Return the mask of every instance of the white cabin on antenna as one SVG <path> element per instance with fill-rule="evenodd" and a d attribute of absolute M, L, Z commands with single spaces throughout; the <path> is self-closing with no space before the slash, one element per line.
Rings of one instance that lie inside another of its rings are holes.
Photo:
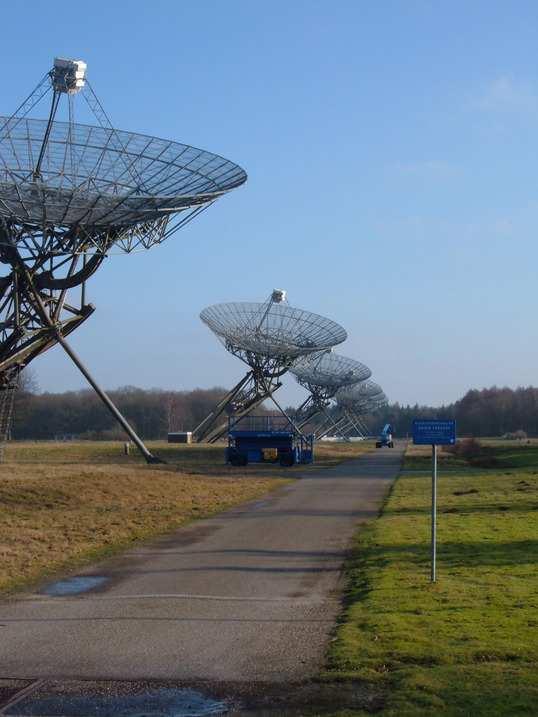
<path fill-rule="evenodd" d="M 52 81 L 54 89 L 59 92 L 65 92 L 69 94 L 73 94 L 78 92 L 84 87 L 87 64 L 81 60 L 73 60 L 62 58 L 55 58 L 52 74 Z"/>
<path fill-rule="evenodd" d="M 272 302 L 275 303 L 280 303 L 284 301 L 286 301 L 286 294 L 287 294 L 286 290 L 278 289 L 273 289 L 271 297 Z"/>

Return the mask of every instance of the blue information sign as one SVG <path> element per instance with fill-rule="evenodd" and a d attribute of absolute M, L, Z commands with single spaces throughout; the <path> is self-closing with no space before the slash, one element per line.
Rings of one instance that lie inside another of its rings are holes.
<path fill-rule="evenodd" d="M 415 419 L 413 422 L 413 443 L 417 445 L 454 445 L 456 442 L 456 420 L 423 420 Z"/>

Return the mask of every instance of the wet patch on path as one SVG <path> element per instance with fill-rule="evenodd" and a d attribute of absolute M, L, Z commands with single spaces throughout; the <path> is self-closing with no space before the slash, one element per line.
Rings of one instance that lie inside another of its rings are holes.
<path fill-rule="evenodd" d="M 108 578 L 103 576 L 75 576 L 54 582 L 45 586 L 40 592 L 42 594 L 55 597 L 70 596 L 86 593 L 101 587 L 108 581 Z"/>
<path fill-rule="evenodd" d="M 17 717 L 186 717 L 203 717 L 207 715 L 225 715 L 229 710 L 229 706 L 223 701 L 217 701 L 191 689 L 160 689 L 132 695 L 80 695 L 73 694 L 39 695 L 33 694 L 5 709 L 1 714 Z"/>
<path fill-rule="evenodd" d="M 334 684 L 329 682 L 312 682 L 281 684 L 251 683 L 181 683 L 106 681 L 67 681 L 41 680 L 34 683 L 34 690 L 19 682 L 21 693 L 8 696 L 8 701 L 0 702 L 0 717 L 198 717 L 222 715 L 229 717 L 294 717 L 323 714 L 348 709 L 375 712 L 381 709 L 384 701 L 383 696 L 356 682 Z"/>

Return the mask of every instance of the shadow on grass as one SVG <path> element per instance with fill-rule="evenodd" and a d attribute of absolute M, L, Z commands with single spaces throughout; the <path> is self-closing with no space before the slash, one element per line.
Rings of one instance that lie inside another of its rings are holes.
<path fill-rule="evenodd" d="M 504 542 L 495 542 L 490 539 L 482 542 L 438 542 L 437 553 L 439 563 L 449 567 L 487 566 L 492 567 L 525 565 L 531 563 L 535 563 L 538 552 L 538 540 L 528 540 Z M 428 542 L 396 545 L 365 546 L 362 559 L 370 566 L 383 567 L 394 561 L 411 560 L 418 564 L 429 563 L 430 559 L 430 548 Z"/>
<path fill-rule="evenodd" d="M 520 513 L 528 513 L 538 511 L 538 500 L 521 502 L 508 505 L 502 502 L 485 504 L 467 505 L 450 505 L 438 507 L 438 513 L 443 514 L 466 515 L 486 513 L 507 513 L 511 514 Z M 396 517 L 412 515 L 421 516 L 419 515 L 429 516 L 431 511 L 430 506 L 411 506 L 413 507 L 400 508 L 393 510 L 386 509 L 385 514 L 387 517 L 392 516 Z"/>

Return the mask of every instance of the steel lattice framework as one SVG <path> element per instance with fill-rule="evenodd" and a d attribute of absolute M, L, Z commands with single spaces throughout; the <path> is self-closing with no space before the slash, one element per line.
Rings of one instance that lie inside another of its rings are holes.
<path fill-rule="evenodd" d="M 308 390 L 310 394 L 297 411 L 298 424 L 301 429 L 318 417 L 321 413 L 331 422 L 332 416 L 327 410 L 332 399 L 340 388 L 361 383 L 371 377 L 371 370 L 359 361 L 338 354 L 331 351 L 325 351 L 300 359 L 295 362 L 290 371 L 295 377 L 299 384 Z"/>
<path fill-rule="evenodd" d="M 270 396 L 280 410 L 273 394 L 281 386 L 280 379 L 300 357 L 333 347 L 348 338 L 346 331 L 336 322 L 317 314 L 290 306 L 285 299 L 285 291 L 275 290 L 265 303 L 240 302 L 219 304 L 208 307 L 201 312 L 200 318 L 217 336 L 227 350 L 248 365 L 250 369 L 246 376 L 225 396 L 215 409 L 193 432 L 197 440 L 216 441 L 227 431 L 224 416 L 232 414 L 238 418 L 245 415 Z"/>
<path fill-rule="evenodd" d="M 158 244 L 223 194 L 245 182 L 246 174 L 240 167 L 219 156 L 187 145 L 105 127 L 97 127 L 54 121 L 51 126 L 44 120 L 15 117 L 0 118 L 0 214 L 17 227 L 15 231 L 18 238 L 29 232 L 34 243 L 55 254 L 70 255 L 74 253 L 107 252 L 113 247 L 128 252 Z M 46 147 L 37 177 L 35 166 L 45 141 Z"/>
<path fill-rule="evenodd" d="M 381 395 L 383 394 L 383 390 L 379 384 L 371 380 L 368 380 L 358 385 L 340 388 L 336 394 L 336 398 L 339 405 L 344 406 L 349 406 L 361 404 L 365 401 Z"/>
<path fill-rule="evenodd" d="M 112 250 L 128 252 L 157 245 L 196 216 L 225 193 L 246 181 L 244 169 L 220 156 L 184 144 L 114 129 L 86 77 L 86 65 L 81 61 L 56 59 L 53 67 L 11 117 L 0 118 L 0 260 L 6 271 L 0 278 L 0 388 L 7 396 L 16 386 L 20 371 L 34 358 L 57 343 L 61 344 L 148 459 L 154 460 L 64 339 L 95 310 L 86 300 L 85 283 Z M 75 97 L 83 97 L 99 126 L 80 125 L 74 122 Z M 27 116 L 45 97 L 50 99 L 48 120 L 36 119 Z M 68 122 L 56 119 L 62 99 L 67 106 Z M 71 297 L 74 289 L 79 290 L 78 298 Z"/>
<path fill-rule="evenodd" d="M 336 394 L 338 412 L 332 426 L 327 423 L 320 432 L 323 436 L 334 430 L 340 435 L 348 436 L 352 433 L 364 437 L 369 432 L 362 419 L 364 415 L 375 412 L 387 404 L 387 398 L 380 385 L 373 381 L 369 380 L 359 384 L 339 389 Z"/>

